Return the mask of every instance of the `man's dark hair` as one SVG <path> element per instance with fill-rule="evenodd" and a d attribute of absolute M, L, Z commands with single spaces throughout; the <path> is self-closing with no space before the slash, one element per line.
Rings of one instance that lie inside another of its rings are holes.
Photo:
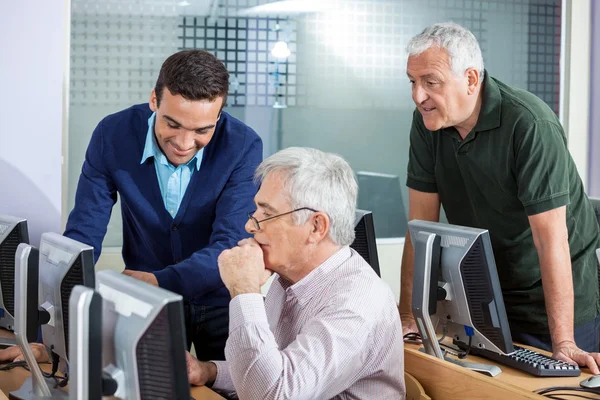
<path fill-rule="evenodd" d="M 229 88 L 229 74 L 223 63 L 212 54 L 203 50 L 184 50 L 176 53 L 167 58 L 162 66 L 156 83 L 155 90 L 158 106 L 162 98 L 163 91 L 165 87 L 174 95 L 179 95 L 189 100 L 207 100 L 212 101 L 219 97 L 223 97 L 223 107 L 225 104 Z"/>

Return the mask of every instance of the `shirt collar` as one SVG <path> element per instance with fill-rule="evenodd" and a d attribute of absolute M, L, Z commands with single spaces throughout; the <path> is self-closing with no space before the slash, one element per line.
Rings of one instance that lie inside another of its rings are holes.
<path fill-rule="evenodd" d="M 296 298 L 300 306 L 305 305 L 314 295 L 322 293 L 322 289 L 329 284 L 330 279 L 327 277 L 336 269 L 341 266 L 343 262 L 350 258 L 352 254 L 349 246 L 344 246 L 306 276 L 301 280 L 290 286 L 288 282 L 279 276 L 280 283 L 285 290 L 287 295 Z"/>
<path fill-rule="evenodd" d="M 154 129 L 156 113 L 152 113 L 148 120 L 148 127 L 142 159 L 141 158 L 140 164 L 146 162 L 148 158 L 153 157 L 161 164 L 166 165 L 170 164 L 167 158 L 161 150 L 156 141 L 156 138 L 154 134 Z M 195 162 L 196 170 L 199 170 L 201 165 L 201 158 L 204 148 L 201 148 L 187 164 L 190 165 Z"/>
<path fill-rule="evenodd" d="M 494 129 L 499 127 L 501 122 L 501 115 L 502 97 L 498 85 L 493 78 L 491 78 L 488 72 L 484 70 L 484 79 L 482 89 L 482 103 L 478 118 L 474 131 L 479 132 Z"/>

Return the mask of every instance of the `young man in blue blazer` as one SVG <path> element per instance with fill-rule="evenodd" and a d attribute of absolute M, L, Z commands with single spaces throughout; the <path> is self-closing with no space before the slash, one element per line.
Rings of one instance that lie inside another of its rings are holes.
<path fill-rule="evenodd" d="M 123 224 L 123 243 L 122 254 L 126 267 L 125 274 L 183 295 L 185 300 L 185 312 L 188 346 L 193 342 L 200 359 L 224 359 L 223 352 L 228 333 L 228 305 L 230 297 L 219 276 L 217 258 L 221 251 L 237 246 L 238 241 L 248 236 L 244 229 L 249 213 L 254 211 L 253 198 L 257 190 L 252 175 L 262 159 L 262 141 L 252 129 L 223 111 L 229 87 L 229 74 L 222 62 L 206 51 L 186 50 L 173 54 L 163 64 L 149 103 L 137 105 L 106 117 L 96 127 L 88 147 L 77 189 L 75 204 L 67 223 L 65 236 L 93 246 L 96 260 L 99 256 L 112 209 L 119 194 Z"/>

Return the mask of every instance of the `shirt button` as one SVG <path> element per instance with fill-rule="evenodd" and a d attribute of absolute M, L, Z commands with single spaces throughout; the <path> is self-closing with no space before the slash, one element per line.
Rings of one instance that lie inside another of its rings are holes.
<path fill-rule="evenodd" d="M 170 211 L 171 216 L 172 215 L 174 214 L 174 210 L 172 208 Z"/>
<path fill-rule="evenodd" d="M 287 317 L 286 317 L 282 320 L 286 323 L 289 323 L 290 321 L 291 320 Z"/>

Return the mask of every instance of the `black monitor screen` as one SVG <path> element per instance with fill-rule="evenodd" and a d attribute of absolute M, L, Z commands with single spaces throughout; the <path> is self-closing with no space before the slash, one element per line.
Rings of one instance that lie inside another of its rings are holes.
<path fill-rule="evenodd" d="M 358 210 L 357 209 L 355 223 L 355 239 L 350 247 L 357 251 L 374 270 L 378 276 L 381 276 L 377 251 L 375 230 L 372 213 L 370 211 Z"/>

